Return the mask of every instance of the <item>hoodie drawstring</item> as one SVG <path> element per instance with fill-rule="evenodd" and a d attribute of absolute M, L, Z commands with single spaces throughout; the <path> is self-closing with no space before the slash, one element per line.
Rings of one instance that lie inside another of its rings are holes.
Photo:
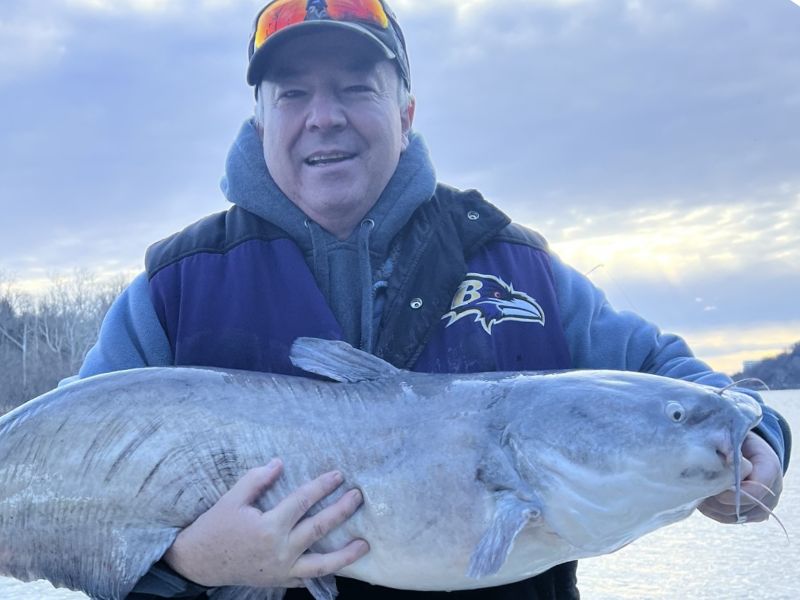
<path fill-rule="evenodd" d="M 374 300 L 373 277 L 369 245 L 370 235 L 375 226 L 375 222 L 371 219 L 365 219 L 360 226 L 358 237 L 358 254 L 362 294 L 361 315 L 361 338 L 360 349 L 371 353 L 373 348 L 373 306 Z"/>
<path fill-rule="evenodd" d="M 309 233 L 311 242 L 313 266 L 314 271 L 317 275 L 316 280 L 326 298 L 330 296 L 330 275 L 329 260 L 326 251 L 322 232 L 320 226 L 313 221 L 307 218 L 304 223 Z"/>

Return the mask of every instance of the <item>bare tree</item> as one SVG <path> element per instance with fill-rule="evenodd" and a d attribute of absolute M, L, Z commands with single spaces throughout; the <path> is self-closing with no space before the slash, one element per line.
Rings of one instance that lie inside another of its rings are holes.
<path fill-rule="evenodd" d="M 86 271 L 76 271 L 68 276 L 53 276 L 46 293 L 36 297 L 19 292 L 11 279 L 0 274 L 0 389 L 0 413 L 56 386 L 60 380 L 77 372 L 86 354 L 96 339 L 102 320 L 113 300 L 126 285 L 124 278 L 118 277 L 111 281 L 100 282 L 94 274 Z"/>
<path fill-rule="evenodd" d="M 9 389 L 20 388 L 24 392 L 29 386 L 28 378 L 29 366 L 29 343 L 32 331 L 30 314 L 31 300 L 29 296 L 18 291 L 15 287 L 12 280 L 6 276 L 0 274 L 0 347 L 5 346 L 3 371 L 5 371 L 0 379 L 3 383 L 3 388 Z"/>

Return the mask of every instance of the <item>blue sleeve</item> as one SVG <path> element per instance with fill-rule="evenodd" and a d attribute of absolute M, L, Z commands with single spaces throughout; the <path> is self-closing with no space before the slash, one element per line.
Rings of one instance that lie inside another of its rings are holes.
<path fill-rule="evenodd" d="M 168 366 L 173 364 L 173 356 L 169 342 L 156 314 L 150 298 L 147 277 L 143 272 L 122 293 L 111 306 L 101 326 L 97 342 L 88 353 L 78 373 L 79 379 L 102 373 L 133 368 L 151 366 Z"/>
<path fill-rule="evenodd" d="M 559 309 L 574 367 L 580 369 L 609 369 L 645 372 L 694 382 L 720 388 L 731 384 L 732 380 L 725 374 L 713 371 L 707 364 L 696 358 L 684 340 L 676 335 L 662 332 L 656 326 L 630 311 L 616 311 L 607 300 L 603 292 L 592 284 L 589 279 L 551 255 L 551 261 L 559 302 Z M 781 461 L 785 471 L 788 467 L 791 439 L 788 424 L 774 409 L 765 406 L 759 394 L 751 390 L 739 389 L 761 402 L 764 414 L 761 424 L 755 429 L 773 448 Z"/>

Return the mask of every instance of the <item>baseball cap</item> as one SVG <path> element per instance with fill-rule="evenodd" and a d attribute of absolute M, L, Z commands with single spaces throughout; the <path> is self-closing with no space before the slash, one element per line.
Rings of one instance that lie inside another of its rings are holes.
<path fill-rule="evenodd" d="M 280 40 L 298 33 L 308 33 L 312 27 L 340 28 L 361 34 L 374 42 L 387 58 L 395 62 L 406 87 L 410 90 L 410 72 L 404 37 L 394 14 L 383 0 L 272 0 L 257 14 L 249 44 L 249 66 L 247 72 L 247 82 L 256 87 L 263 77 L 268 61 L 270 50 Z"/>

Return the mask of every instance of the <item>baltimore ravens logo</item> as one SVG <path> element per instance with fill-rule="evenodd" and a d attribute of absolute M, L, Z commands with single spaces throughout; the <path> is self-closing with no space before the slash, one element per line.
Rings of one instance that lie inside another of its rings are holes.
<path fill-rule="evenodd" d="M 451 310 L 441 318 L 449 319 L 446 328 L 467 315 L 474 315 L 474 322 L 479 322 L 487 334 L 491 335 L 493 326 L 504 321 L 523 321 L 545 325 L 545 315 L 540 305 L 527 294 L 514 290 L 512 285 L 495 276 L 476 273 L 468 273 L 467 278 L 459 287 L 452 302 Z"/>

